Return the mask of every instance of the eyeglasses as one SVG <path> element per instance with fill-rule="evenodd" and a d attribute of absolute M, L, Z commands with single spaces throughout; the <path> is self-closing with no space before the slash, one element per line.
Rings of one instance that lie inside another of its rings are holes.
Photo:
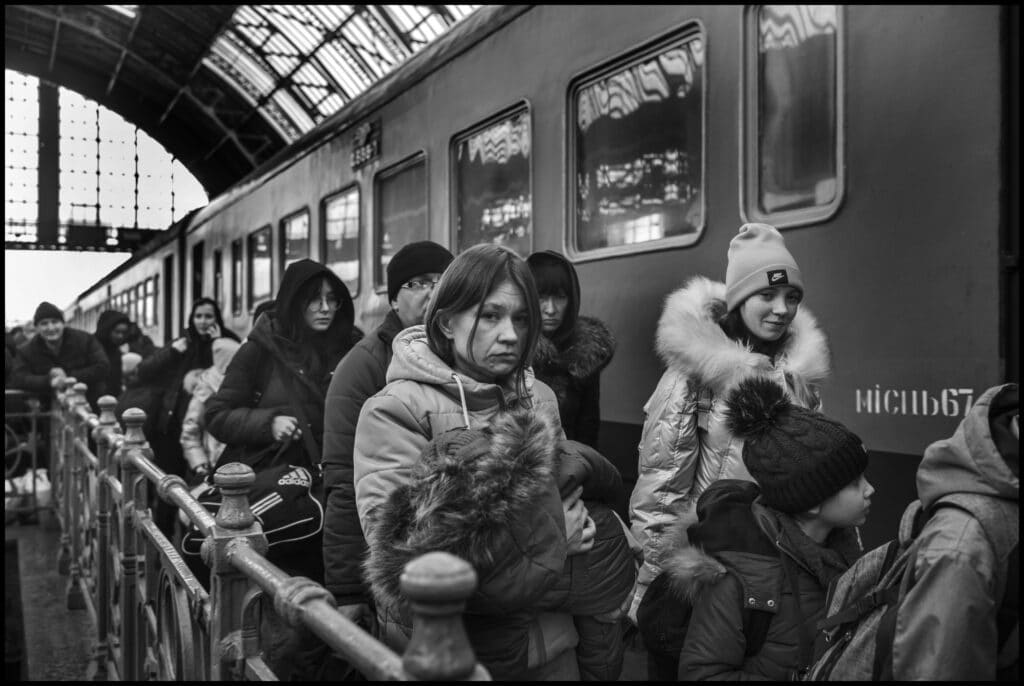
<path fill-rule="evenodd" d="M 407 288 L 413 291 L 422 291 L 435 288 L 440 279 L 412 279 L 403 284 L 401 288 Z"/>
<path fill-rule="evenodd" d="M 326 303 L 327 309 L 330 310 L 337 310 L 340 306 L 340 299 L 335 295 L 331 294 L 326 296 L 317 297 L 312 299 L 307 303 L 306 308 L 311 312 L 315 312 L 321 309 L 322 304 Z"/>

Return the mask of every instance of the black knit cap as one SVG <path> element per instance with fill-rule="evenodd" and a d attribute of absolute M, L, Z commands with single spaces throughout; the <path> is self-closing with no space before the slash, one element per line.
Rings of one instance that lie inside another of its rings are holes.
<path fill-rule="evenodd" d="M 44 301 L 36 309 L 33 319 L 33 324 L 37 326 L 41 320 L 54 318 L 64 323 L 64 313 L 52 303 Z"/>
<path fill-rule="evenodd" d="M 819 413 L 792 404 L 781 387 L 768 379 L 758 378 L 743 381 L 728 397 L 728 425 L 735 435 L 744 438 L 743 459 L 747 468 L 760 487 L 764 503 L 782 512 L 791 513 L 805 512 L 820 504 L 841 490 L 865 472 L 868 464 L 868 456 L 861 439 L 838 422 Z"/>
<path fill-rule="evenodd" d="M 389 301 L 393 301 L 404 283 L 416 276 L 427 273 L 443 273 L 454 258 L 451 252 L 442 246 L 432 241 L 420 241 L 405 245 L 393 256 L 386 267 L 388 296 Z"/>

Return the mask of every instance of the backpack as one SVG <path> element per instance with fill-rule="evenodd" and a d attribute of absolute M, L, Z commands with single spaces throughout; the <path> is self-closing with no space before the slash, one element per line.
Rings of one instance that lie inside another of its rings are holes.
<path fill-rule="evenodd" d="M 868 552 L 836 580 L 830 589 L 826 603 L 826 617 L 817 624 L 820 642 L 816 652 L 818 656 L 803 678 L 809 681 L 876 681 L 893 679 L 893 646 L 896 632 L 897 614 L 902 600 L 913 586 L 919 534 L 930 517 L 941 507 L 954 507 L 973 514 L 963 504 L 941 499 L 925 512 L 918 501 L 913 502 L 904 514 L 904 521 L 912 517 L 911 535 L 908 541 L 893 540 Z M 1015 548 L 1010 558 L 1004 602 L 998 618 L 1000 647 L 1017 625 L 1016 601 L 1019 572 L 1019 557 Z"/>

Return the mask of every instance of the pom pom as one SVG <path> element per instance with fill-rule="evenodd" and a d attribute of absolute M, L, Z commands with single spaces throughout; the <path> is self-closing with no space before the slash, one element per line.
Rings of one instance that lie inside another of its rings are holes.
<path fill-rule="evenodd" d="M 752 378 L 742 381 L 727 399 L 727 425 L 734 434 L 743 438 L 749 438 L 761 435 L 774 425 L 778 417 L 788 411 L 792 404 L 781 386 L 766 378 Z"/>

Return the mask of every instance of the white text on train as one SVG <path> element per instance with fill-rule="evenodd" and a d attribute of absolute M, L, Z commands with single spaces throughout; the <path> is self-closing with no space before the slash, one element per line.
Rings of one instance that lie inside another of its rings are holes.
<path fill-rule="evenodd" d="M 944 388 L 937 394 L 928 390 L 882 389 L 877 383 L 874 388 L 856 389 L 856 401 L 855 405 L 857 414 L 880 414 L 922 416 L 945 416 L 950 417 L 965 416 L 973 403 L 975 392 L 972 388 Z"/>

